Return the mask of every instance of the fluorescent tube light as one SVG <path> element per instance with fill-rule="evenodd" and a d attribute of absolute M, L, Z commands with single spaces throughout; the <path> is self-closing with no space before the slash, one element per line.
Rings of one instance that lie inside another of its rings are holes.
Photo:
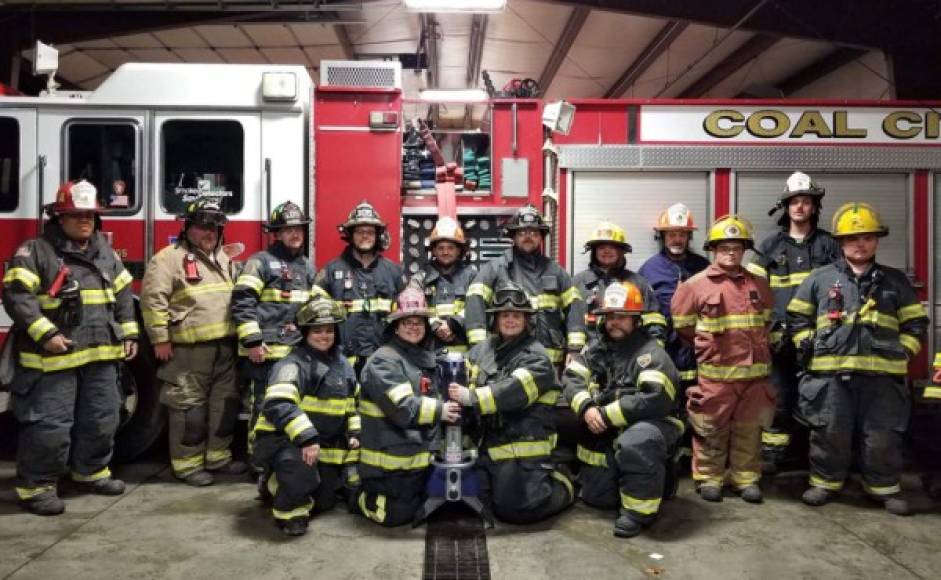
<path fill-rule="evenodd" d="M 474 103 L 485 102 L 489 100 L 489 96 L 486 91 L 479 89 L 426 89 L 419 92 L 419 99 L 423 101 L 441 103 Z"/>
<path fill-rule="evenodd" d="M 496 13 L 504 11 L 506 7 L 506 0 L 403 0 L 407 10 L 417 12 L 452 12 L 475 13 Z"/>

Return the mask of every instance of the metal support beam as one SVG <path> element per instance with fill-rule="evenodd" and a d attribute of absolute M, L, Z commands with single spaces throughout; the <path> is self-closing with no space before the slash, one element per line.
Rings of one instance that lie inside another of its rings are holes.
<path fill-rule="evenodd" d="M 857 60 L 866 54 L 866 50 L 847 48 L 838 48 L 838 49 L 813 62 L 776 84 L 784 96 L 790 95 L 848 64 Z"/>
<path fill-rule="evenodd" d="M 544 95 L 553 81 L 561 65 L 575 41 L 591 12 L 589 8 L 578 6 L 573 9 L 547 63 L 538 80 L 540 90 Z"/>
<path fill-rule="evenodd" d="M 678 98 L 700 98 L 710 90 L 719 84 L 746 64 L 757 57 L 780 40 L 781 38 L 759 34 L 754 36 L 722 61 L 717 64 L 681 93 Z"/>
<path fill-rule="evenodd" d="M 433 89 L 438 87 L 440 62 L 438 51 L 438 24 L 434 15 L 429 13 L 424 13 L 420 15 L 421 32 L 421 43 L 427 59 L 427 87 Z M 437 125 L 439 114 L 439 109 L 437 105 L 430 105 L 428 112 L 428 119 Z"/>
<path fill-rule="evenodd" d="M 486 32 L 488 24 L 488 16 L 483 14 L 477 14 L 472 17 L 470 40 L 466 78 L 466 87 L 473 88 L 478 84 L 480 76 L 483 49 L 486 38 Z M 472 124 L 473 118 L 473 105 L 465 105 L 464 127 L 469 128 Z"/>
<path fill-rule="evenodd" d="M 688 26 L 689 22 L 673 20 L 667 23 L 657 34 L 654 38 L 604 95 L 604 98 L 620 98 L 636 81 L 671 45 L 676 39 Z"/>

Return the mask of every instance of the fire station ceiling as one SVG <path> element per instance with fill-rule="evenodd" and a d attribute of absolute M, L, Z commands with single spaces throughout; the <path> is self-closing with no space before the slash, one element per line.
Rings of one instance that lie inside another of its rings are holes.
<path fill-rule="evenodd" d="M 19 65 L 6 54 L 29 56 L 28 48 L 36 38 L 60 48 L 60 78 L 71 88 L 92 89 L 124 62 L 284 63 L 306 65 L 316 81 L 321 59 L 367 59 L 401 55 L 421 64 L 417 70 L 406 69 L 403 79 L 406 96 L 414 98 L 420 89 L 483 87 L 479 71 L 488 70 L 498 91 L 513 78 L 535 78 L 546 97 L 698 98 L 702 97 L 913 98 L 940 98 L 941 41 L 937 37 L 941 4 L 938 0 L 887 1 L 881 0 L 730 0 L 710 2 L 699 0 L 509 0 L 505 12 L 485 15 L 408 13 L 400 0 L 209 1 L 205 0 L 6 0 L 0 3 L 0 47 L 0 80 L 7 82 L 18 69 L 21 87 L 30 84 L 28 60 Z M 441 116 L 464 120 L 463 107 L 441 110 Z"/>

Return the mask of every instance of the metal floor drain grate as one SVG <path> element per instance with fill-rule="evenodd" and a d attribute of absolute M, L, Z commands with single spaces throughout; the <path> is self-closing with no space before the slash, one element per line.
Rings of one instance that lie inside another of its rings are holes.
<path fill-rule="evenodd" d="M 490 580 L 491 576 L 484 524 L 480 518 L 457 507 L 450 509 L 447 505 L 432 516 L 427 525 L 424 563 L 422 580 Z"/>

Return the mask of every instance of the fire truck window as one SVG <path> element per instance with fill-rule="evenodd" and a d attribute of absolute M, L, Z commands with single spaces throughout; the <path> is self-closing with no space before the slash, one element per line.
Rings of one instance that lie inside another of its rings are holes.
<path fill-rule="evenodd" d="M 17 208 L 19 193 L 19 158 L 20 136 L 18 123 L 15 119 L 0 117 L 0 212 L 12 212 Z"/>
<path fill-rule="evenodd" d="M 103 207 L 115 210 L 123 210 L 135 207 L 137 200 L 137 135 L 134 125 L 127 123 L 100 123 L 74 122 L 67 125 L 67 164 L 68 172 L 65 177 L 70 180 L 85 179 L 97 188 L 99 201 Z"/>
<path fill-rule="evenodd" d="M 237 121 L 201 120 L 175 120 L 164 123 L 162 144 L 163 160 L 163 206 L 168 213 L 180 214 L 189 202 L 202 198 L 210 198 L 221 202 L 223 210 L 227 213 L 237 213 L 243 206 L 244 156 L 244 136 L 242 127 Z"/>

